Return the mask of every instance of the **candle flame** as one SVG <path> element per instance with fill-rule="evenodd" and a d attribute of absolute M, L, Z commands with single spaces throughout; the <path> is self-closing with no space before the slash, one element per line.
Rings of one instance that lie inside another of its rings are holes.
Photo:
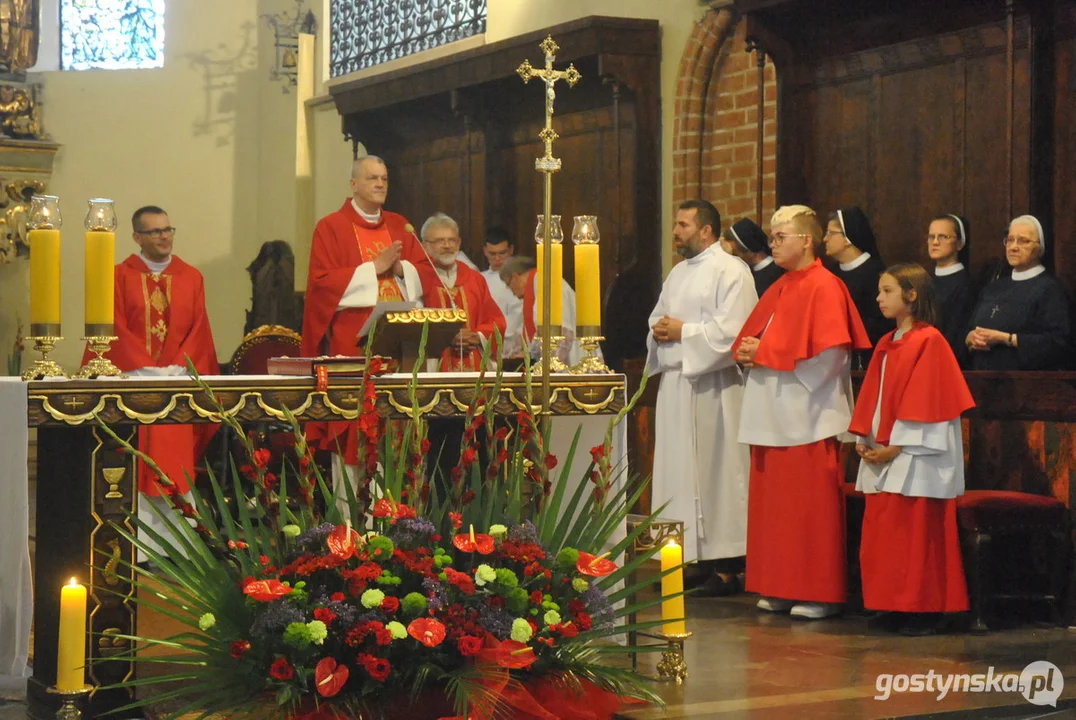
<path fill-rule="evenodd" d="M 71 577 L 71 578 L 68 584 L 69 587 L 77 587 L 78 585 L 77 579 L 75 577 Z"/>
<path fill-rule="evenodd" d="M 677 546 L 680 545 L 678 544 L 675 538 L 669 538 L 666 544 L 669 546 Z"/>

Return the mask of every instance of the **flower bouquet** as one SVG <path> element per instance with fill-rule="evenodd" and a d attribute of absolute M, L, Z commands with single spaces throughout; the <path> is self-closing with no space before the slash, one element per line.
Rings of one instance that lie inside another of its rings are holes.
<path fill-rule="evenodd" d="M 525 408 L 510 426 L 496 422 L 490 404 L 476 403 L 467 414 L 460 466 L 436 488 L 425 476 L 425 424 L 419 412 L 405 422 L 377 419 L 371 378 L 368 374 L 359 438 L 365 453 L 356 489 L 345 483 L 346 503 L 335 497 L 318 470 L 300 427 L 294 423 L 297 460 L 288 471 L 269 473 L 265 452 L 255 448 L 236 420 L 220 408 L 221 420 L 239 430 L 251 458 L 233 469 L 235 499 L 226 499 L 216 478 L 210 477 L 211 492 L 192 491 L 190 501 L 169 491 L 170 480 L 160 479 L 176 510 L 162 534 L 131 518 L 144 539 L 117 526 L 157 567 L 152 572 L 135 567 L 136 602 L 189 627 L 188 631 L 167 639 L 131 637 L 134 663 L 170 663 L 175 672 L 130 681 L 122 686 L 164 685 L 156 694 L 139 697 L 130 708 L 166 700 L 181 701 L 175 717 L 187 713 L 303 719 L 402 716 L 410 718 L 608 718 L 627 701 L 659 702 L 646 679 L 612 660 L 629 650 L 614 641 L 618 634 L 655 627 L 659 621 L 627 625 L 621 620 L 660 601 L 625 603 L 655 578 L 631 585 L 626 580 L 653 553 L 645 553 L 624 562 L 624 553 L 649 524 L 625 532 L 625 517 L 642 492 L 643 483 L 628 483 L 609 460 L 611 432 L 637 398 L 612 421 L 605 444 L 593 448 L 586 478 L 574 481 L 545 450 L 548 430 Z M 477 379 L 477 396 L 502 382 L 499 374 Z M 477 461 L 476 438 L 487 436 L 488 468 Z M 569 467 L 580 437 L 577 430 L 565 467 Z M 140 653 L 150 647 L 165 648 L 166 655 Z M 128 448 L 154 468 L 152 459 Z"/>

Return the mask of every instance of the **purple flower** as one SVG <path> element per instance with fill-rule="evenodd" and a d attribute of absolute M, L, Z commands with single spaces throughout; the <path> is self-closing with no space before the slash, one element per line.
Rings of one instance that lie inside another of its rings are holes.
<path fill-rule="evenodd" d="M 484 629 L 493 635 L 499 640 L 506 640 L 510 638 L 513 621 L 513 616 L 502 608 L 496 608 L 483 604 L 478 607 L 479 613 L 479 625 Z"/>
<path fill-rule="evenodd" d="M 427 542 L 430 536 L 436 532 L 436 528 L 433 523 L 424 518 L 406 518 L 398 520 L 389 532 L 389 536 L 398 547 L 413 548 Z"/>
<path fill-rule="evenodd" d="M 444 587 L 441 581 L 435 578 L 425 578 L 422 582 L 422 586 L 427 596 L 429 610 L 437 610 L 443 607 L 447 603 L 447 599 L 444 593 Z"/>
<path fill-rule="evenodd" d="M 251 635 L 257 637 L 276 633 L 283 629 L 289 624 L 295 622 L 308 622 L 302 610 L 287 600 L 278 600 L 268 604 L 263 612 L 254 622 L 251 627 Z"/>
<path fill-rule="evenodd" d="M 602 590 L 596 585 L 592 584 L 582 597 L 587 606 L 587 610 L 591 617 L 594 629 L 609 630 L 614 627 L 615 613 L 612 604 Z"/>
<path fill-rule="evenodd" d="M 335 614 L 342 625 L 349 626 L 356 624 L 358 611 L 355 606 L 343 601 L 335 601 L 327 603 L 327 608 Z"/>
<path fill-rule="evenodd" d="M 323 546 L 329 534 L 336 528 L 334 524 L 326 522 L 318 526 L 309 529 L 300 535 L 296 540 L 297 547 L 308 549 Z"/>
<path fill-rule="evenodd" d="M 514 542 L 527 543 L 539 543 L 536 529 L 530 520 L 526 520 L 522 525 L 516 525 L 509 529 L 508 538 Z"/>

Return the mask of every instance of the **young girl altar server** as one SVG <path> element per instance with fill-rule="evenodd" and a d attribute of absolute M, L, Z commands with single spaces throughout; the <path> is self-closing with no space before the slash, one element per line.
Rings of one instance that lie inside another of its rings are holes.
<path fill-rule="evenodd" d="M 858 436 L 856 449 L 861 458 L 856 487 L 867 496 L 860 555 L 864 604 L 869 609 L 891 613 L 889 626 L 911 636 L 933 633 L 941 614 L 968 610 L 968 599 L 958 536 L 955 499 L 965 491 L 960 415 L 975 404 L 949 344 L 934 325 L 938 315 L 934 288 L 929 274 L 917 264 L 897 264 L 880 276 L 877 301 L 884 316 L 896 321 L 897 328 L 883 337 L 876 347 L 853 413 L 850 432 Z"/>

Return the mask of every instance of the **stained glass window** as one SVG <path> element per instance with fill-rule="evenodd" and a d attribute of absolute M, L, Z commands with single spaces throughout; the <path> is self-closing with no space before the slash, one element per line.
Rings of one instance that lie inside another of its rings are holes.
<path fill-rule="evenodd" d="M 61 66 L 62 70 L 159 68 L 163 66 L 165 0 L 61 0 Z"/>

